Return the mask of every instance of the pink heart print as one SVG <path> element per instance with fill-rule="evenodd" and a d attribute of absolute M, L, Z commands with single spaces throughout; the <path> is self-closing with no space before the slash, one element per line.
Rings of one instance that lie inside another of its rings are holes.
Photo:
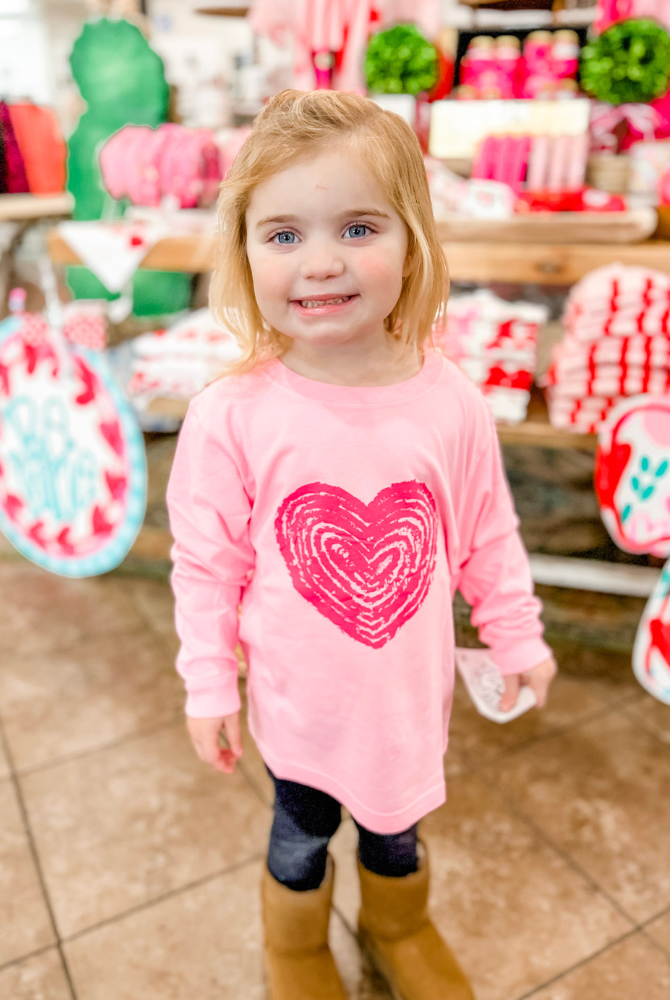
<path fill-rule="evenodd" d="M 427 485 L 416 481 L 393 484 L 382 491 L 367 505 L 342 488 L 319 483 L 306 484 L 286 498 L 280 506 L 275 522 L 276 537 L 295 589 L 324 616 L 355 640 L 376 649 L 384 646 L 417 611 L 427 595 L 435 569 L 438 521 L 435 501 Z"/>

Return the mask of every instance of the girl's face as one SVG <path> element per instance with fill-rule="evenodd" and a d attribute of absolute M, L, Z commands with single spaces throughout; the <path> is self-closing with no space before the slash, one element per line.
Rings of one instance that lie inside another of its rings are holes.
<path fill-rule="evenodd" d="M 409 244 L 405 224 L 383 194 L 370 171 L 351 150 L 324 152 L 312 159 L 301 161 L 263 182 L 254 189 L 246 215 L 247 250 L 258 306 L 267 323 L 294 340 L 316 348 L 385 338 L 384 321 L 399 300 Z"/>

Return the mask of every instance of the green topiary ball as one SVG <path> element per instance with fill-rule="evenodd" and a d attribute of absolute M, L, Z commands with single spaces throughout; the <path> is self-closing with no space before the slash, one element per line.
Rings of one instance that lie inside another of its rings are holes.
<path fill-rule="evenodd" d="M 580 74 L 582 89 L 600 100 L 616 105 L 627 103 L 646 103 L 667 92 L 670 80 L 670 35 L 656 22 L 646 19 L 630 19 L 613 25 L 598 38 L 585 46 L 581 54 Z"/>
<path fill-rule="evenodd" d="M 375 93 L 395 94 L 406 93 L 415 95 L 429 90 L 436 84 L 438 73 L 438 55 L 434 46 L 412 25 L 398 25 L 391 29 L 378 33 L 372 37 L 367 50 L 364 66 L 368 88 Z"/>

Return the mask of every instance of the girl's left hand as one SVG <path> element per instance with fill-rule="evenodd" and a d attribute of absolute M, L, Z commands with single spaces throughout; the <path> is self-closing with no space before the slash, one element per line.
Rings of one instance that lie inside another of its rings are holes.
<path fill-rule="evenodd" d="M 557 672 L 557 668 L 554 658 L 550 657 L 533 668 L 521 674 L 504 676 L 505 691 L 499 704 L 500 711 L 509 711 L 516 704 L 521 686 L 526 685 L 532 688 L 535 694 L 537 708 L 542 708 L 546 703 L 549 686 Z"/>

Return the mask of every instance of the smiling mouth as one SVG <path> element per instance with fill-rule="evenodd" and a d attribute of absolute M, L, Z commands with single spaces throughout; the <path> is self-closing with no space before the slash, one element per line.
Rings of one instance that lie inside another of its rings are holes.
<path fill-rule="evenodd" d="M 297 300 L 301 307 L 306 309 L 324 307 L 322 306 L 344 304 L 354 297 L 353 295 L 349 295 L 345 296 L 341 296 L 324 299 L 309 299 Z"/>

